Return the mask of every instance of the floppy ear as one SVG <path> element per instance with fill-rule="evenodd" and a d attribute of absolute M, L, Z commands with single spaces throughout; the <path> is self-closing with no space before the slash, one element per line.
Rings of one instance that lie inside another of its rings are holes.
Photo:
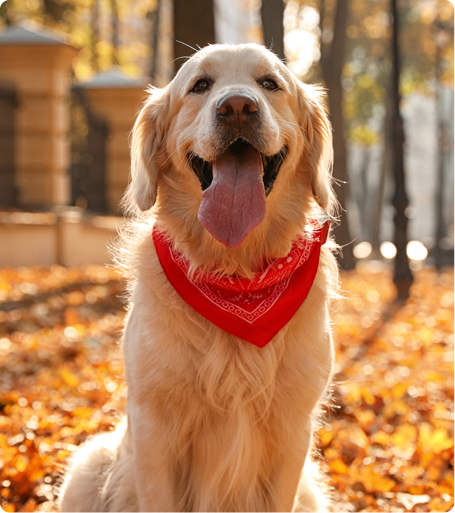
<path fill-rule="evenodd" d="M 330 216 L 337 205 L 337 200 L 332 188 L 332 169 L 333 157 L 332 128 L 328 118 L 324 102 L 325 94 L 321 88 L 298 82 L 299 94 L 299 124 L 304 130 L 304 137 L 308 154 L 311 171 L 311 185 L 314 199 Z"/>
<path fill-rule="evenodd" d="M 143 211 L 150 209 L 156 201 L 157 191 L 158 172 L 164 150 L 164 145 L 167 129 L 168 120 L 169 100 L 168 88 L 160 89 L 150 87 L 148 91 L 150 96 L 139 113 L 132 131 L 131 146 L 131 180 L 122 203 L 129 210 L 135 210 L 136 205 Z"/>

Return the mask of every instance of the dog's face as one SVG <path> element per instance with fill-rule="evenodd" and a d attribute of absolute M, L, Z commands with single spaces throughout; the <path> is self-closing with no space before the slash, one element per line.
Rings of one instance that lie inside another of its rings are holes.
<path fill-rule="evenodd" d="M 253 248 L 267 257 L 288 249 L 291 240 L 306 222 L 306 216 L 315 203 L 329 212 L 334 202 L 330 181 L 331 149 L 331 132 L 319 91 L 298 81 L 275 55 L 260 45 L 215 45 L 204 48 L 185 63 L 175 78 L 164 90 L 153 90 L 135 124 L 132 143 L 132 181 L 129 193 L 141 210 L 151 209 L 157 197 L 156 213 L 179 240 L 199 239 L 198 245 L 211 245 L 218 258 L 227 247 L 227 255 L 240 255 Z"/>

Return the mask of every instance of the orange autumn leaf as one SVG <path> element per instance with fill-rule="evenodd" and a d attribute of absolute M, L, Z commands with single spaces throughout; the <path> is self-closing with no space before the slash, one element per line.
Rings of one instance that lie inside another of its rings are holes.
<path fill-rule="evenodd" d="M 362 466 L 352 466 L 349 470 L 349 474 L 355 482 L 361 482 L 368 492 L 385 493 L 389 492 L 395 487 L 395 482 L 391 479 L 383 476 L 375 469 L 373 465 Z"/>
<path fill-rule="evenodd" d="M 417 428 L 413 425 L 409 424 L 405 424 L 398 427 L 391 436 L 390 441 L 396 446 L 403 450 L 407 449 L 416 441 L 417 437 Z"/>
<path fill-rule="evenodd" d="M 21 507 L 20 511 L 23 512 L 33 512 L 35 511 L 37 506 L 37 502 L 35 499 L 31 498 L 26 502 L 26 504 L 25 505 Z"/>
<path fill-rule="evenodd" d="M 373 434 L 370 439 L 372 443 L 375 443 L 380 444 L 384 446 L 388 443 L 390 439 L 390 435 L 384 431 L 380 430 Z"/>
<path fill-rule="evenodd" d="M 348 475 L 348 468 L 346 464 L 339 458 L 332 460 L 328 463 L 330 469 L 334 472 L 338 474 Z"/>
<path fill-rule="evenodd" d="M 79 384 L 79 380 L 76 375 L 67 368 L 63 368 L 60 370 L 60 374 L 63 379 L 67 385 L 71 388 L 75 388 Z"/>
<path fill-rule="evenodd" d="M 376 417 L 376 416 L 373 410 L 364 410 L 359 409 L 355 410 L 354 414 L 357 419 L 362 426 L 367 426 L 371 424 L 375 421 Z"/>
<path fill-rule="evenodd" d="M 409 387 L 409 383 L 405 382 L 403 382 L 395 385 L 392 390 L 391 394 L 394 400 L 395 399 L 400 399 L 406 394 Z"/>
<path fill-rule="evenodd" d="M 425 423 L 420 426 L 419 439 L 419 444 L 424 452 L 438 454 L 443 450 L 453 448 L 454 442 L 452 438 L 448 436 L 447 430 L 441 428 L 437 429 L 433 429 L 429 423 Z"/>

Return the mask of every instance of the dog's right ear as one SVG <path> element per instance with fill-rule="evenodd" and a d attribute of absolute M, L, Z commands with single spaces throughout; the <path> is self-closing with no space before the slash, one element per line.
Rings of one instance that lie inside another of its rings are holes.
<path fill-rule="evenodd" d="M 131 180 L 122 203 L 127 210 L 134 210 L 136 205 L 142 211 L 150 209 L 156 201 L 157 191 L 158 173 L 161 162 L 160 156 L 164 154 L 164 146 L 167 129 L 169 105 L 169 88 L 159 89 L 150 87 L 148 91 L 150 96 L 139 113 L 133 128 L 131 142 Z"/>
<path fill-rule="evenodd" d="M 333 156 L 332 129 L 325 106 L 325 98 L 324 91 L 316 86 L 305 84 L 297 80 L 299 108 L 299 124 L 303 129 L 306 146 L 305 150 L 309 158 L 312 191 L 315 200 L 330 216 L 337 208 L 337 200 L 332 187 L 332 168 Z"/>

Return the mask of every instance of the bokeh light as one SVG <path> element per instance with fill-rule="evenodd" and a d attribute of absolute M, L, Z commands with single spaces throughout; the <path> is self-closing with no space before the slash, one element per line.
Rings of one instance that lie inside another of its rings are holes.
<path fill-rule="evenodd" d="M 380 251 L 382 256 L 387 259 L 391 259 L 395 258 L 397 251 L 396 247 L 392 242 L 386 241 L 380 244 Z"/>
<path fill-rule="evenodd" d="M 422 261 L 426 259 L 428 255 L 428 251 L 424 244 L 419 241 L 416 240 L 408 242 L 406 250 L 408 257 L 412 260 L 418 261 Z"/>
<path fill-rule="evenodd" d="M 354 247 L 353 250 L 354 256 L 358 259 L 363 259 L 367 258 L 371 255 L 372 251 L 372 244 L 366 241 L 363 241 Z"/>

